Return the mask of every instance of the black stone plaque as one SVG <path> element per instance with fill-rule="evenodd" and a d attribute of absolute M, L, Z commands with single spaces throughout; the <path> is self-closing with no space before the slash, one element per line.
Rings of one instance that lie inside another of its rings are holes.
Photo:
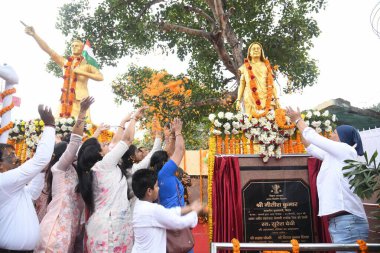
<path fill-rule="evenodd" d="M 296 239 L 300 242 L 305 243 L 313 243 L 312 216 L 309 188 L 302 180 L 264 180 L 256 181 L 250 180 L 242 190 L 244 234 L 245 242 L 268 243 L 288 243 L 292 239 Z"/>

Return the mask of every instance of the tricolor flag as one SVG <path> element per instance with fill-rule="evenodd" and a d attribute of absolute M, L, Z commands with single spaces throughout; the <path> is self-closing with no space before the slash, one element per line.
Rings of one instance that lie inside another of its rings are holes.
<path fill-rule="evenodd" d="M 87 62 L 89 64 L 99 69 L 99 64 L 97 62 L 90 44 L 89 40 L 86 40 L 86 42 L 83 49 L 82 54 L 84 58 Z"/>

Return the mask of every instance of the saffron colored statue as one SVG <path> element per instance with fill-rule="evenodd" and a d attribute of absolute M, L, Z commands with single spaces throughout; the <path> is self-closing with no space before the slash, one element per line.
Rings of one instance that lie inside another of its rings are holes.
<path fill-rule="evenodd" d="M 59 116 L 62 117 L 78 116 L 80 107 L 80 101 L 84 98 L 89 96 L 87 84 L 89 79 L 97 81 L 103 81 L 103 76 L 97 68 L 87 63 L 85 59 L 83 58 L 82 53 L 84 46 L 82 42 L 78 40 L 74 40 L 71 45 L 71 56 L 67 58 L 59 55 L 47 45 L 47 43 L 39 37 L 32 26 L 26 26 L 25 31 L 28 35 L 32 36 L 38 44 L 42 50 L 46 52 L 56 64 L 63 68 L 64 83 L 62 90 L 60 111 Z M 89 110 L 86 115 L 89 119 Z"/>
<path fill-rule="evenodd" d="M 259 118 L 265 115 L 270 110 L 280 108 L 276 89 L 273 82 L 273 73 L 268 59 L 265 58 L 264 52 L 261 43 L 254 42 L 249 46 L 247 58 L 244 60 L 244 64 L 239 69 L 241 75 L 236 104 L 237 110 L 241 110 L 247 114 L 254 117 Z"/>

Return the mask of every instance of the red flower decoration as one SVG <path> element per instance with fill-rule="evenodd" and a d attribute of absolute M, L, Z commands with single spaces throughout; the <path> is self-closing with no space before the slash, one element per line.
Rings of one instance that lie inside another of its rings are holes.
<path fill-rule="evenodd" d="M 244 62 L 247 63 L 248 63 L 248 59 L 244 59 Z"/>
<path fill-rule="evenodd" d="M 252 70 L 252 66 L 249 66 L 248 69 L 251 70 Z"/>
<path fill-rule="evenodd" d="M 81 57 L 77 57 L 77 60 L 80 61 L 81 59 Z"/>
<path fill-rule="evenodd" d="M 66 113 L 66 116 L 69 117 L 70 117 L 70 113 Z"/>
<path fill-rule="evenodd" d="M 72 61 L 73 59 L 71 56 L 67 58 L 68 61 Z"/>
<path fill-rule="evenodd" d="M 60 113 L 59 116 L 62 117 L 63 117 L 63 113 Z"/>
<path fill-rule="evenodd" d="M 70 92 L 73 93 L 75 92 L 75 89 L 74 88 L 70 88 Z"/>
<path fill-rule="evenodd" d="M 252 80 L 256 77 L 253 75 L 250 76 L 251 80 Z"/>
<path fill-rule="evenodd" d="M 256 103 L 257 105 L 261 105 L 261 101 L 259 100 L 257 100 Z"/>
<path fill-rule="evenodd" d="M 72 81 L 77 82 L 77 78 L 73 78 L 75 79 Z"/>
<path fill-rule="evenodd" d="M 254 86 L 252 89 L 252 92 L 256 92 L 257 90 L 256 86 L 255 88 Z"/>
<path fill-rule="evenodd" d="M 69 105 L 72 105 L 74 103 L 71 101 L 69 101 Z"/>

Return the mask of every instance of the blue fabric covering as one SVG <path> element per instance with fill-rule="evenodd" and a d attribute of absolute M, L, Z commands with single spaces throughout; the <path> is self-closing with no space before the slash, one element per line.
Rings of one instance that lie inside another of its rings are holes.
<path fill-rule="evenodd" d="M 355 150 L 356 149 L 358 155 L 361 156 L 364 154 L 363 149 L 361 138 L 359 132 L 353 127 L 349 125 L 341 125 L 336 128 L 340 141 L 352 146 L 355 144 L 356 144 Z"/>
<path fill-rule="evenodd" d="M 178 167 L 173 160 L 168 160 L 158 174 L 159 198 L 160 204 L 166 208 L 170 208 L 174 207 L 181 206 L 181 207 L 185 205 L 184 198 L 184 188 L 182 184 L 178 179 L 175 174 L 178 168 Z"/>

